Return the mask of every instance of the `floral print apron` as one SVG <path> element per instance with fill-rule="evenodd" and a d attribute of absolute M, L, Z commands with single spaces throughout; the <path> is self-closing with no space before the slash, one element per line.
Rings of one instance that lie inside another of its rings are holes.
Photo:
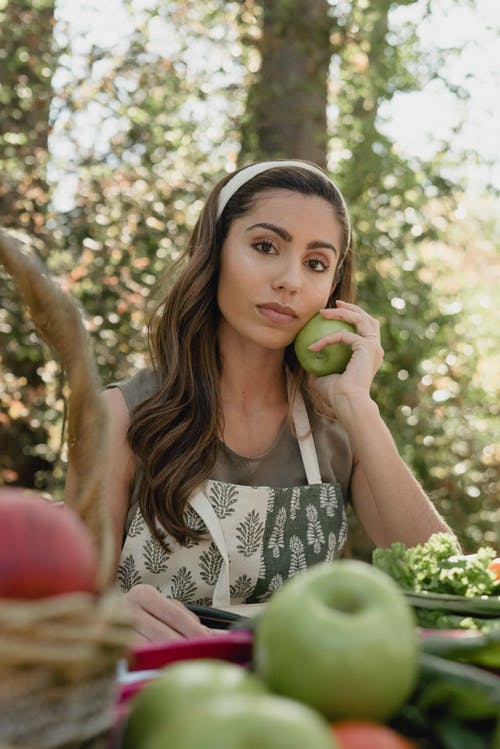
<path fill-rule="evenodd" d="M 130 526 L 121 553 L 118 574 L 119 586 L 125 591 L 140 583 L 151 584 L 166 596 L 190 603 L 228 609 L 243 604 L 263 603 L 288 578 L 316 563 L 330 561 L 340 556 L 347 534 L 347 522 L 342 488 L 339 482 L 322 483 L 316 451 L 303 398 L 297 393 L 293 410 L 293 419 L 308 485 L 292 487 L 242 486 L 209 479 L 191 497 L 185 515 L 188 526 L 205 532 L 206 537 L 183 546 L 167 534 L 168 552 L 153 538 L 138 507 Z"/>

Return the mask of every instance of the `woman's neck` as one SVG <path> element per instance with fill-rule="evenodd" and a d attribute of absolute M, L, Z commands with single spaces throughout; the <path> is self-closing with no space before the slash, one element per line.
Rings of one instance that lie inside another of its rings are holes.
<path fill-rule="evenodd" d="M 221 440 L 236 453 L 249 457 L 255 457 L 264 454 L 274 443 L 288 412 L 287 382 L 283 358 L 284 351 L 267 349 L 259 346 L 234 334 L 232 330 L 222 331 L 219 339 L 222 367 L 220 382 L 220 403 L 222 415 Z"/>
<path fill-rule="evenodd" d="M 220 386 L 220 395 L 222 404 L 230 405 L 234 408 L 239 408 L 243 411 L 268 408 L 283 407 L 287 402 L 287 394 L 286 377 L 282 361 L 271 367 L 269 361 L 236 362 L 223 359 Z"/>
<path fill-rule="evenodd" d="M 286 418 L 288 411 L 286 376 L 282 365 L 272 367 L 266 362 L 253 361 L 245 367 L 227 362 L 223 369 L 220 385 L 220 401 L 222 416 L 222 421 L 220 438 L 234 453 L 250 458 L 256 458 L 266 454 L 275 442 Z"/>
<path fill-rule="evenodd" d="M 287 390 L 286 377 L 283 359 L 283 352 L 264 349 L 245 342 L 241 345 L 225 345 L 221 342 L 221 354 L 222 368 L 220 382 L 220 395 L 222 402 L 245 411 L 257 408 L 265 408 L 282 407 L 287 401 Z"/>

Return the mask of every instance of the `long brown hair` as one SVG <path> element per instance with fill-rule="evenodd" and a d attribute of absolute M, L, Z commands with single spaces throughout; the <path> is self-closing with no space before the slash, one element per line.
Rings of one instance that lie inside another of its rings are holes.
<path fill-rule="evenodd" d="M 157 523 L 181 544 L 199 537 L 200 533 L 189 528 L 184 515 L 190 495 L 212 472 L 215 464 L 222 416 L 219 399 L 219 384 L 221 365 L 217 335 L 219 319 L 217 296 L 221 249 L 232 222 L 248 211 L 265 190 L 286 189 L 306 195 L 318 196 L 331 203 L 343 227 L 343 247 L 332 294 L 327 304 L 332 307 L 337 299 L 352 300 L 354 295 L 352 241 L 348 241 L 349 225 L 341 195 L 328 179 L 300 167 L 276 166 L 247 181 L 229 200 L 219 220 L 217 220 L 217 201 L 220 190 L 234 174 L 227 175 L 212 190 L 176 267 L 174 278 L 170 269 L 167 294 L 150 321 L 149 340 L 153 363 L 159 382 L 158 391 L 134 410 L 128 434 L 129 442 L 137 460 L 139 506 L 152 534 L 163 544 L 164 540 Z M 305 374 L 295 358 L 292 345 L 285 351 L 285 360 L 292 377 L 292 393 L 299 389 L 310 404 Z"/>

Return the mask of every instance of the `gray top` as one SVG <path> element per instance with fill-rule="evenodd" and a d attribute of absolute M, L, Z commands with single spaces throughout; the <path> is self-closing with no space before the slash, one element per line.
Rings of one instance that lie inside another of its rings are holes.
<path fill-rule="evenodd" d="M 248 458 L 237 454 L 221 442 L 219 442 L 217 460 L 212 479 L 219 481 L 247 486 L 291 487 L 308 484 L 297 440 L 285 422 L 279 432 L 274 443 L 266 453 L 256 458 Z M 340 423 L 314 413 L 309 413 L 310 421 L 319 462 L 322 481 L 328 484 L 339 480 L 346 503 L 350 495 L 349 487 L 353 461 L 351 448 L 346 434 Z M 158 387 L 157 375 L 150 369 L 144 369 L 127 379 L 108 385 L 108 387 L 118 387 L 123 394 L 130 412 L 141 403 L 152 395 Z"/>

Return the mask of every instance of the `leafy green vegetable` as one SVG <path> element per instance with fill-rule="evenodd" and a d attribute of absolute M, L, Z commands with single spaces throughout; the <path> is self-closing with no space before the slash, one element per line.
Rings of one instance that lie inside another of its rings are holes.
<path fill-rule="evenodd" d="M 410 548 L 399 542 L 394 543 L 388 548 L 375 548 L 372 559 L 374 565 L 394 578 L 403 589 L 417 592 L 426 591 L 444 594 L 451 594 L 471 597 L 500 594 L 500 584 L 494 572 L 488 569 L 488 565 L 496 556 L 495 550 L 487 546 L 482 547 L 473 555 L 460 555 L 456 539 L 451 533 L 435 533 L 426 542 Z"/>

